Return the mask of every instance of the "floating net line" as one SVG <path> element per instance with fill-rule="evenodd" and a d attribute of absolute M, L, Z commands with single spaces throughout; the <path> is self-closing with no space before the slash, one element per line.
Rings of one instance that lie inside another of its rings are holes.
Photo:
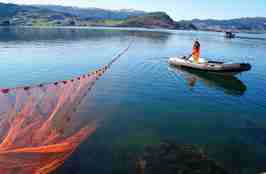
<path fill-rule="evenodd" d="M 13 88 L 0 89 L 0 174 L 7 174 L 15 173 L 26 174 L 44 174 L 52 171 L 64 163 L 64 162 L 72 153 L 84 139 L 88 138 L 96 130 L 99 120 L 93 119 L 77 127 L 76 123 L 79 119 L 75 112 L 77 107 L 88 93 L 97 80 L 123 55 L 129 50 L 134 40 L 116 56 L 110 62 L 94 72 L 82 75 L 73 79 L 55 82 L 48 84 L 42 84 L 34 86 L 29 86 Z"/>

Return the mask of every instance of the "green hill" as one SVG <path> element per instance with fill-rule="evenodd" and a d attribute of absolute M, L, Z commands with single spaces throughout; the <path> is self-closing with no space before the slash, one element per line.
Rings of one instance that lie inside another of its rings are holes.
<path fill-rule="evenodd" d="M 125 27 L 138 27 L 153 28 L 157 28 L 176 29 L 184 29 L 195 30 L 196 28 L 195 26 L 190 23 L 186 22 L 181 23 L 179 22 L 175 22 L 170 16 L 163 12 L 156 12 L 152 13 L 148 13 L 142 16 L 136 17 L 131 17 L 116 26 Z"/>
<path fill-rule="evenodd" d="M 152 28 L 179 29 L 195 29 L 197 28 L 188 22 L 175 22 L 170 16 L 163 12 L 159 12 L 149 13 L 139 11 L 131 10 L 106 10 L 93 8 L 89 8 L 85 9 L 72 7 L 54 6 L 35 6 L 21 5 L 0 3 L 0 25 L 9 26 L 7 25 L 22 26 L 87 26 L 100 26 L 123 27 L 129 27 Z"/>

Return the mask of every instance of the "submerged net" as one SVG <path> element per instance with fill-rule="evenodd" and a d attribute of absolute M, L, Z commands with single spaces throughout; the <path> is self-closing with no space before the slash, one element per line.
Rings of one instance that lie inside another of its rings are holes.
<path fill-rule="evenodd" d="M 9 174 L 13 173 L 28 174 L 32 173 L 37 174 L 49 173 L 62 164 L 66 160 L 82 141 L 92 134 L 96 130 L 98 123 L 96 118 L 78 126 L 76 125 L 77 115 L 75 114 L 76 108 L 82 101 L 97 79 L 109 69 L 111 65 L 129 49 L 130 45 L 117 56 L 108 64 L 92 73 L 83 75 L 74 79 L 56 82 L 49 84 L 30 87 L 24 87 L 8 89 L 0 89 L 0 174 Z"/>

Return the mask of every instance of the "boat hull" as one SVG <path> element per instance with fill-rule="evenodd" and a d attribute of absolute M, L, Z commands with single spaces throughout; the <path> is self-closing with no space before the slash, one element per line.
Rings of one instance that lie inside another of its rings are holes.
<path fill-rule="evenodd" d="M 170 58 L 168 62 L 169 62 L 170 65 L 182 67 L 186 68 L 193 69 L 201 71 L 206 71 L 215 73 L 230 74 L 228 75 L 234 74 L 232 75 L 237 74 L 245 71 L 249 71 L 251 69 L 251 65 L 247 63 L 228 63 L 213 61 L 208 61 L 208 63 L 196 63 L 192 61 L 188 60 L 184 58 L 178 58 L 172 57 L 174 58 Z"/>

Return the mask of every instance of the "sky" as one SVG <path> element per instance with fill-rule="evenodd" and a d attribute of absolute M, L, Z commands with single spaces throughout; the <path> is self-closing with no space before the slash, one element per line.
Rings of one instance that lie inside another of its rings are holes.
<path fill-rule="evenodd" d="M 227 19 L 243 17 L 266 17 L 266 0 L 159 0 L 95 0 L 0 0 L 0 2 L 6 3 L 27 4 L 53 4 L 69 6 L 88 7 L 94 7 L 108 9 L 132 9 L 150 11 L 163 11 L 167 12 L 170 16 L 176 20 L 187 20 L 196 18 L 201 19 Z"/>

